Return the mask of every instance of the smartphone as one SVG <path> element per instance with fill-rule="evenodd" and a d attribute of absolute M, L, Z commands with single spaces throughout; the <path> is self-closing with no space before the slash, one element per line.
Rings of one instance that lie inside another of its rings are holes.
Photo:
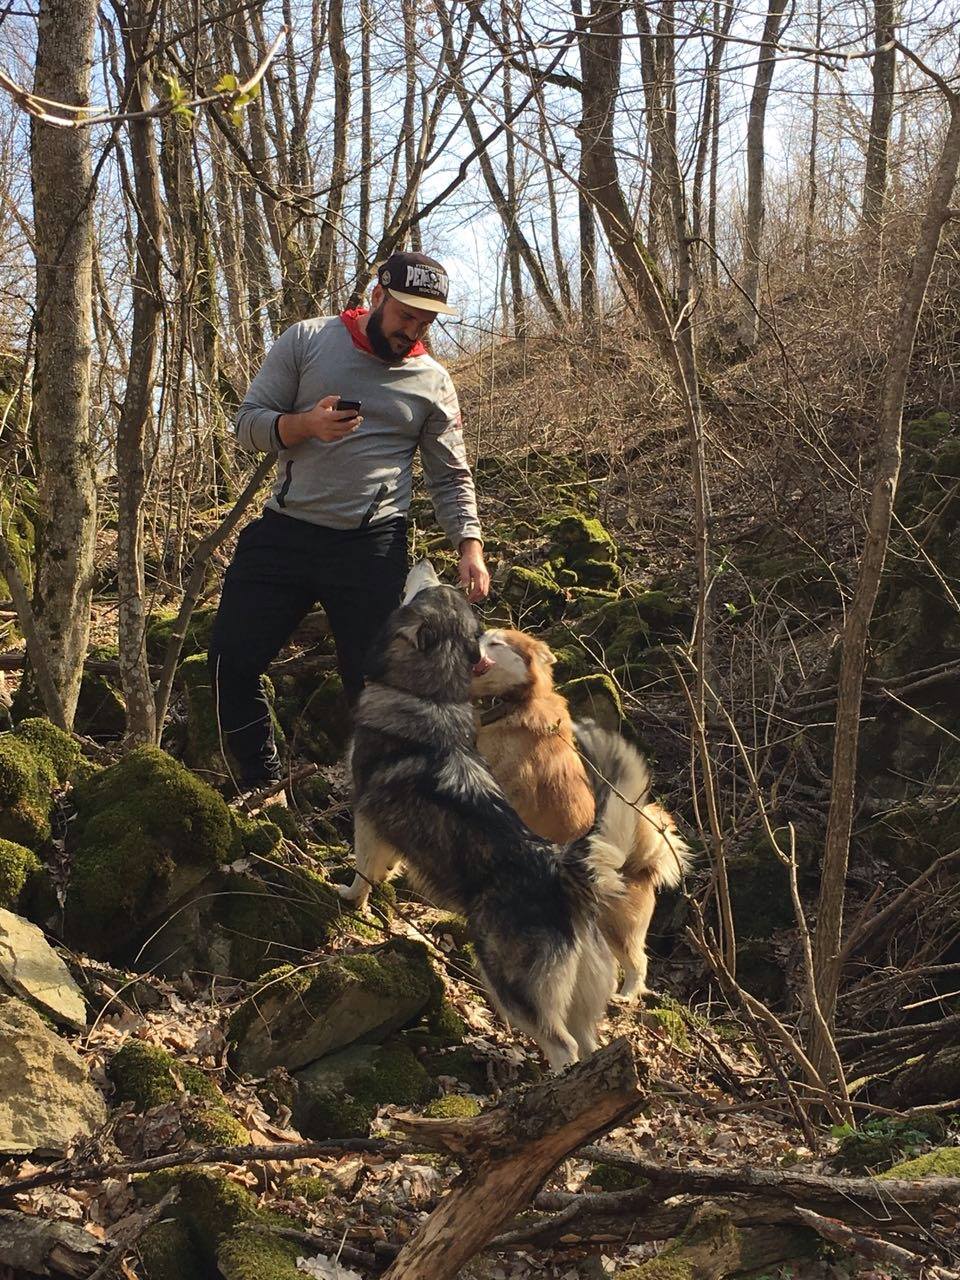
<path fill-rule="evenodd" d="M 358 415 L 362 406 L 362 402 L 358 400 L 339 398 L 334 407 L 335 411 L 340 412 L 352 411 Z"/>

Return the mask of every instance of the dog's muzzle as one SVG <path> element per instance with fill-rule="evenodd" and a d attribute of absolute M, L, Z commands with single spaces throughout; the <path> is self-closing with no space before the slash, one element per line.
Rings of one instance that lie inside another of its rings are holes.
<path fill-rule="evenodd" d="M 474 677 L 479 677 L 484 675 L 495 665 L 494 661 L 482 654 L 480 658 L 473 666 L 472 671 Z"/>

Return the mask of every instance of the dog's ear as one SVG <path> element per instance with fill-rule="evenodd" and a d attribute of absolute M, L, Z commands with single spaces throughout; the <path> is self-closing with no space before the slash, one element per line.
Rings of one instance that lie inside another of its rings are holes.
<path fill-rule="evenodd" d="M 557 660 L 556 656 L 546 643 L 539 641 L 536 651 L 537 660 L 549 668 L 556 664 Z"/>
<path fill-rule="evenodd" d="M 427 652 L 438 643 L 439 637 L 434 628 L 426 621 L 422 619 L 417 619 L 398 627 L 395 632 L 396 636 L 402 639 L 422 652 Z"/>

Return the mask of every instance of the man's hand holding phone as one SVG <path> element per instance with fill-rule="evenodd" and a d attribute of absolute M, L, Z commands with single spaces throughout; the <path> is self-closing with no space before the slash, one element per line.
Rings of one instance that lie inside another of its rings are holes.
<path fill-rule="evenodd" d="M 290 448 L 310 438 L 329 443 L 343 439 L 357 429 L 364 419 L 360 415 L 361 404 L 359 400 L 345 399 L 335 395 L 327 395 L 312 408 L 302 413 L 281 414 L 277 421 L 277 432 L 284 447 Z"/>

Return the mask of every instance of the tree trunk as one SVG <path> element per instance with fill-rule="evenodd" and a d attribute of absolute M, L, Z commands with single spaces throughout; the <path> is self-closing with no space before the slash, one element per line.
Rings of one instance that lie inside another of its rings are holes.
<path fill-rule="evenodd" d="M 417 1142 L 456 1154 L 468 1165 L 464 1176 L 428 1218 L 418 1234 L 406 1244 L 385 1275 L 383 1280 L 453 1280 L 463 1265 L 493 1237 L 499 1225 L 523 1208 L 557 1164 L 594 1134 L 605 1132 L 635 1114 L 645 1099 L 629 1042 L 621 1038 L 562 1074 L 516 1094 L 496 1109 L 470 1121 L 412 1119 L 402 1123 Z"/>
<path fill-rule="evenodd" d="M 866 533 L 856 584 L 843 629 L 829 808 L 814 947 L 814 960 L 821 1010 L 829 1028 L 833 1028 L 841 969 L 840 949 L 845 899 L 845 885 L 853 816 L 862 693 L 870 623 L 875 605 L 887 550 L 900 467 L 903 401 L 919 317 L 960 167 L 960 104 L 954 95 L 950 100 L 950 123 L 935 173 L 899 312 L 885 349 L 889 352 L 878 413 L 876 459 Z M 824 1078 L 831 1069 L 830 1047 L 814 1025 L 812 1058 Z"/>
<path fill-rule="evenodd" d="M 804 232 L 803 271 L 804 275 L 809 274 L 814 222 L 817 197 L 817 156 L 819 125 L 821 64 L 818 58 L 814 63 L 811 128 L 808 161 L 808 196 Z M 815 46 L 819 48 L 822 40 L 823 18 L 822 0 L 817 0 L 816 9 Z"/>
<path fill-rule="evenodd" d="M 519 227 L 519 210 L 516 165 L 516 144 L 513 131 L 508 129 L 505 140 L 505 167 L 506 191 L 505 222 L 507 233 L 507 258 L 510 278 L 513 326 L 514 335 L 518 338 L 526 337 L 527 327 L 519 249 L 517 239 Z M 503 103 L 505 115 L 509 117 L 513 109 L 512 80 L 509 60 L 504 60 L 503 71 Z M 507 0 L 501 0 L 501 37 L 504 47 L 510 47 L 510 16 Z"/>
<path fill-rule="evenodd" d="M 720 71 L 725 43 L 732 21 L 734 10 L 733 0 L 723 5 L 716 0 L 713 6 L 714 34 L 707 67 L 703 114 L 697 146 L 691 199 L 692 233 L 695 240 L 699 241 L 703 235 L 703 185 L 707 170 L 708 154 L 712 153 L 718 129 Z M 712 206 L 715 202 L 716 162 L 711 164 L 707 238 L 709 243 L 710 276 L 716 288 L 716 272 L 715 213 Z"/>
<path fill-rule="evenodd" d="M 129 126 L 136 213 L 136 260 L 133 281 L 133 318 L 129 370 L 117 431 L 118 515 L 118 610 L 121 675 L 127 715 L 126 739 L 129 744 L 152 743 L 158 738 L 154 697 L 147 663 L 145 637 L 147 620 L 144 593 L 143 537 L 143 507 L 146 485 L 146 432 L 152 417 L 161 308 L 160 255 L 163 233 L 156 141 L 152 119 L 130 119 Z M 129 0 L 123 36 L 129 110 L 134 113 L 149 111 L 156 25 L 154 12 L 140 0 Z"/>
<path fill-rule="evenodd" d="M 866 158 L 862 210 L 862 226 L 869 231 L 878 228 L 882 221 L 887 180 L 889 137 L 893 110 L 896 71 L 896 50 L 893 43 L 896 35 L 896 13 L 894 0 L 874 0 L 874 37 L 876 49 L 872 67 L 873 93 L 871 116 Z"/>
<path fill-rule="evenodd" d="M 779 38 L 782 17 L 786 7 L 786 0 L 769 0 L 756 76 L 749 109 L 747 131 L 747 205 L 744 235 L 744 279 L 745 307 L 740 338 L 749 346 L 755 345 L 759 331 L 758 307 L 762 234 L 764 215 L 763 193 L 765 162 L 764 130 L 767 104 L 776 62 L 776 43 Z"/>
<path fill-rule="evenodd" d="M 403 118 L 405 173 L 407 191 L 410 192 L 411 208 L 415 211 L 417 204 L 417 191 L 420 175 L 416 161 L 416 102 L 417 80 L 416 72 L 417 58 L 416 35 L 417 0 L 402 0 L 403 33 L 404 39 L 405 91 Z M 415 221 L 410 230 L 410 243 L 412 251 L 423 252 L 419 224 Z"/>
<path fill-rule="evenodd" d="M 580 308 L 582 326 L 587 330 L 593 328 L 598 317 L 599 305 L 597 274 L 597 248 L 596 227 L 593 203 L 586 193 L 586 187 L 589 179 L 590 161 L 586 154 L 587 143 L 586 122 L 588 112 L 587 95 L 584 89 L 581 119 L 578 134 L 580 141 L 580 160 L 578 178 L 579 275 L 580 279 Z M 575 21 L 579 34 L 579 44 L 582 67 L 584 56 L 585 30 L 581 0 L 571 0 Z"/>
<path fill-rule="evenodd" d="M 330 294 L 334 292 L 336 249 L 341 237 L 340 223 L 347 177 L 347 148 L 351 89 L 350 82 L 351 66 L 343 28 L 343 0 L 330 0 L 328 23 L 329 50 L 334 76 L 334 126 L 333 153 L 330 170 L 329 191 L 320 235 L 318 256 L 313 282 L 313 292 L 317 300 L 326 303 Z M 331 309 L 336 309 L 337 298 L 330 298 Z"/>
<path fill-rule="evenodd" d="M 358 228 L 357 233 L 357 254 L 355 274 L 359 279 L 367 264 L 370 240 L 371 172 L 373 155 L 372 116 L 371 39 L 374 19 L 370 0 L 360 0 L 361 50 L 361 123 Z"/>
<path fill-rule="evenodd" d="M 33 386 L 33 419 L 38 429 L 38 490 L 43 505 L 33 608 L 37 630 L 62 707 L 66 727 L 72 727 L 88 639 L 93 586 L 96 521 L 95 465 L 89 429 L 92 322 L 92 245 L 90 131 L 56 127 L 31 119 L 31 156 L 37 281 L 36 340 Z M 34 92 L 39 96 L 73 105 L 88 104 L 96 4 L 91 0 L 40 0 Z"/>

